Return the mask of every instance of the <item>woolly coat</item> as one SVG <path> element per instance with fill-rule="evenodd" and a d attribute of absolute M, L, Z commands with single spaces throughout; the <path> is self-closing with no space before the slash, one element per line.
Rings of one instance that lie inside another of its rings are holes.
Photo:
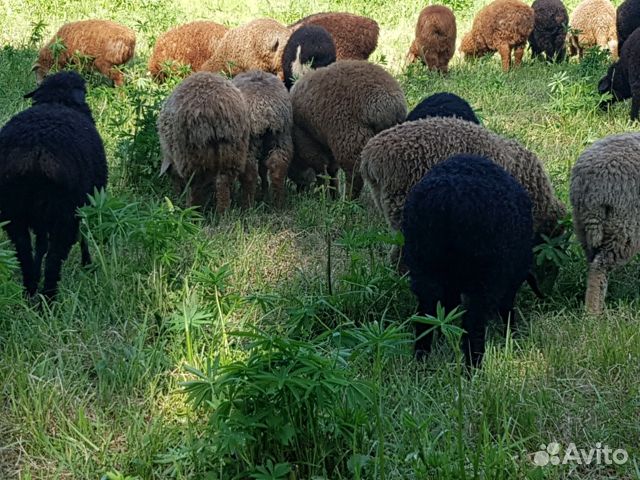
<path fill-rule="evenodd" d="M 626 40 L 640 25 L 640 0 L 625 0 L 618 8 L 616 12 L 616 21 L 618 40 L 618 51 L 621 52 L 623 45 Z"/>
<path fill-rule="evenodd" d="M 596 142 L 584 151 L 577 160 L 571 172 L 570 189 L 570 200 L 573 207 L 573 217 L 575 233 L 583 248 L 589 267 L 585 302 L 587 311 L 591 313 L 599 313 L 603 310 L 607 287 L 607 275 L 616 267 L 628 263 L 640 250 L 640 158 L 640 133 L 626 133 L 607 137 Z"/>
<path fill-rule="evenodd" d="M 211 57 L 218 43 L 229 29 L 225 26 L 212 21 L 194 21 L 171 29 L 161 35 L 156 42 L 148 64 L 149 72 L 159 81 L 164 80 L 163 65 L 169 62 L 177 64 L 170 67 L 173 71 L 177 65 L 189 66 L 193 72 L 198 71 L 204 62 Z"/>
<path fill-rule="evenodd" d="M 583 0 L 573 11 L 570 16 L 569 25 L 571 29 L 580 31 L 580 34 L 569 33 L 566 40 L 569 44 L 569 51 L 572 56 L 578 54 L 581 59 L 584 49 L 596 45 L 602 48 L 609 49 L 613 57 L 617 57 L 618 53 L 618 48 L 616 24 L 616 10 L 610 0 Z"/>
<path fill-rule="evenodd" d="M 488 158 L 466 155 L 455 155 L 435 166 L 409 191 L 404 208 L 403 230 L 405 241 L 404 251 L 406 264 L 409 269 L 412 290 L 419 300 L 419 315 L 435 315 L 438 301 L 449 312 L 463 302 L 465 311 L 461 325 L 467 333 L 463 337 L 462 347 L 468 365 L 479 366 L 484 352 L 485 330 L 488 320 L 499 312 L 505 321 L 514 320 L 513 307 L 516 293 L 528 274 L 532 261 L 532 205 L 526 190 L 507 172 Z M 426 334 L 430 326 L 416 322 L 416 338 L 426 335 L 416 341 L 416 355 L 420 358 L 430 351 L 432 334 Z"/>
<path fill-rule="evenodd" d="M 474 19 L 471 31 L 464 36 L 459 50 L 467 56 L 478 57 L 497 51 L 501 57 L 503 71 L 508 71 L 511 64 L 511 51 L 513 51 L 515 66 L 520 65 L 524 52 L 525 45 L 534 27 L 534 12 L 532 8 L 517 0 L 495 0 L 480 10 Z"/>
<path fill-rule="evenodd" d="M 293 32 L 286 45 L 283 54 L 282 67 L 286 88 L 290 89 L 294 82 L 294 78 L 299 78 L 311 69 L 323 67 L 336 62 L 336 49 L 334 41 L 332 37 L 327 30 L 320 26 L 314 25 L 305 25 Z"/>
<path fill-rule="evenodd" d="M 107 185 L 107 164 L 102 141 L 84 97 L 86 92 L 84 79 L 74 72 L 61 72 L 45 78 L 39 88 L 24 97 L 32 99 L 33 106 L 12 117 L 0 131 L 0 222 L 10 221 L 4 228 L 15 246 L 23 277 L 24 287 L 29 295 L 35 294 L 38 286 L 43 258 L 46 254 L 45 278 L 43 294 L 52 298 L 56 293 L 62 264 L 67 257 L 72 246 L 78 239 L 79 222 L 76 213 L 77 208 L 88 203 L 87 195 Z M 83 265 L 91 261 L 86 243 L 81 239 Z M 36 235 L 36 252 L 33 258 L 30 231 Z"/>
<path fill-rule="evenodd" d="M 466 100 L 452 93 L 445 92 L 441 92 L 425 98 L 408 114 L 406 121 L 411 121 L 433 117 L 455 117 L 478 124 L 480 123 L 472 108 Z"/>
<path fill-rule="evenodd" d="M 619 61 L 610 66 L 606 75 L 600 82 L 598 88 L 601 94 L 609 92 L 613 95 L 612 99 L 602 105 L 607 106 L 612 103 L 630 98 L 632 98 L 631 113 L 631 120 L 638 120 L 640 117 L 640 29 L 637 29 L 628 39 L 625 43 L 620 53 L 620 57 Z"/>
<path fill-rule="evenodd" d="M 231 82 L 219 75 L 208 72 L 199 72 L 188 77 L 177 86 L 165 102 L 158 117 L 158 132 L 163 155 L 162 173 L 170 168 L 183 188 L 190 181 L 188 204 L 206 206 L 214 190 L 216 194 L 216 211 L 221 214 L 229 207 L 232 185 L 239 175 L 243 188 L 245 206 L 252 202 L 256 179 L 253 169 L 246 169 L 250 127 L 248 110 L 242 94 Z"/>
<path fill-rule="evenodd" d="M 301 171 L 313 168 L 318 175 L 324 173 L 325 167 L 332 180 L 333 187 L 337 186 L 337 173 L 340 168 L 344 170 L 347 183 L 347 191 L 358 197 L 363 185 L 358 168 L 361 150 L 369 139 L 379 132 L 403 121 L 406 117 L 407 109 L 403 91 L 397 81 L 381 67 L 365 61 L 344 60 L 320 69 L 311 71 L 297 81 L 291 91 L 294 121 L 294 170 Z"/>
<path fill-rule="evenodd" d="M 282 65 L 282 57 L 285 46 L 291 33 L 289 29 L 275 20 L 264 18 L 266 19 L 257 19 L 228 31 L 219 42 L 210 59 L 201 65 L 201 70 L 213 72 L 225 72 L 233 76 L 239 73 L 253 69 L 262 70 L 277 75 L 283 80 Z"/>
<path fill-rule="evenodd" d="M 532 5 L 535 16 L 534 28 L 529 38 L 529 42 L 531 47 L 532 56 L 538 56 L 545 55 L 547 61 L 560 62 L 564 60 L 566 51 L 565 46 L 566 32 L 569 20 L 568 14 L 566 8 L 561 0 L 535 0 Z"/>
<path fill-rule="evenodd" d="M 393 230 L 400 230 L 402 210 L 408 191 L 435 165 L 452 155 L 461 154 L 479 155 L 489 157 L 513 175 L 528 192 L 533 203 L 534 229 L 537 235 L 553 236 L 558 233 L 558 221 L 567 214 L 565 207 L 556 197 L 550 181 L 539 159 L 515 140 L 505 139 L 474 123 L 456 118 L 432 118 L 404 123 L 384 131 L 370 140 L 362 151 L 360 170 L 365 183 L 369 185 L 375 203 Z M 400 253 L 394 248 L 394 258 Z"/>
<path fill-rule="evenodd" d="M 452 10 L 447 7 L 439 5 L 433 5 L 424 8 L 420 13 L 415 32 L 415 38 L 412 43 L 406 59 L 407 64 L 411 64 L 418 59 L 431 70 L 436 70 L 447 74 L 449 62 L 455 53 L 455 44 L 457 32 L 456 20 Z"/>
<path fill-rule="evenodd" d="M 245 100 L 248 112 L 250 129 L 249 149 L 247 163 L 247 168 L 258 169 L 260 175 L 262 188 L 262 198 L 266 199 L 270 184 L 274 203 L 279 206 L 283 205 L 285 197 L 285 183 L 288 169 L 293 153 L 293 146 L 291 134 L 293 121 L 291 101 L 289 93 L 283 84 L 278 78 L 271 74 L 257 70 L 254 70 L 237 75 L 232 83 L 240 90 Z"/>
<path fill-rule="evenodd" d="M 39 52 L 38 59 L 32 68 L 36 73 L 36 79 L 39 84 L 52 67 L 56 64 L 51 47 L 57 39 L 61 39 L 66 49 L 60 52 L 57 61 L 57 67 L 61 69 L 70 61 L 76 52 L 93 58 L 93 67 L 101 73 L 111 79 L 118 86 L 122 85 L 125 76 L 113 67 L 125 64 L 133 57 L 135 48 L 136 40 L 135 32 L 126 26 L 107 20 L 83 20 L 64 24 L 54 36 Z"/>
<path fill-rule="evenodd" d="M 337 60 L 353 59 L 358 60 L 367 60 L 377 46 L 379 31 L 379 26 L 373 19 L 344 12 L 324 12 L 308 16 L 289 26 L 292 32 L 305 25 L 317 25 L 326 29 L 333 37 L 336 48 Z"/>

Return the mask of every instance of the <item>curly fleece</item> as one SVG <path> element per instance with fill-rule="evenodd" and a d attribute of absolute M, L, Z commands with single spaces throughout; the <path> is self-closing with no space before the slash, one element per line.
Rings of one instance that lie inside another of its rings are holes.
<path fill-rule="evenodd" d="M 527 192 L 510 174 L 489 159 L 477 156 L 457 155 L 445 160 L 432 168 L 409 192 L 404 209 L 403 231 L 405 240 L 404 252 L 406 264 L 409 270 L 412 290 L 419 300 L 419 315 L 435 315 L 438 301 L 449 312 L 463 302 L 465 311 L 461 325 L 467 333 L 462 337 L 462 346 L 468 365 L 479 366 L 484 353 L 485 331 L 488 320 L 499 312 L 505 321 L 514 319 L 513 308 L 516 293 L 527 276 L 532 260 L 532 206 Z M 430 326 L 416 322 L 416 356 L 421 357 L 430 350 L 433 334 L 426 334 Z"/>
<path fill-rule="evenodd" d="M 573 217 L 575 233 L 583 248 L 589 267 L 585 302 L 587 311 L 591 313 L 599 313 L 603 310 L 607 287 L 607 275 L 616 267 L 628 263 L 640 250 L 640 158 L 640 133 L 627 133 L 607 137 L 596 142 L 584 151 L 577 160 L 572 170 L 570 184 L 570 200 L 573 207 Z"/>
<path fill-rule="evenodd" d="M 480 123 L 472 108 L 466 100 L 452 93 L 442 92 L 430 96 L 422 100 L 408 115 L 406 121 L 411 121 L 433 117 L 455 117 L 478 124 Z"/>
<path fill-rule="evenodd" d="M 617 56 L 618 48 L 616 24 L 616 10 L 612 3 L 608 0 L 583 0 L 573 11 L 570 16 L 569 24 L 572 29 L 580 31 L 579 34 L 568 34 L 567 40 L 569 44 L 571 56 L 577 54 L 581 57 L 585 48 L 591 47 L 597 45 L 603 48 L 608 48 L 614 57 Z"/>
<path fill-rule="evenodd" d="M 420 13 L 415 32 L 415 38 L 412 43 L 406 59 L 407 64 L 411 64 L 418 59 L 430 69 L 439 71 L 447 74 L 449 62 L 455 53 L 455 44 L 457 32 L 455 15 L 449 8 L 439 5 L 433 5 L 424 8 Z"/>
<path fill-rule="evenodd" d="M 565 57 L 565 45 L 566 31 L 568 24 L 568 14 L 566 8 L 561 0 L 535 0 L 532 5 L 535 15 L 534 29 L 529 37 L 529 41 L 531 48 L 532 56 L 538 56 L 545 55 L 547 61 L 562 62 Z"/>

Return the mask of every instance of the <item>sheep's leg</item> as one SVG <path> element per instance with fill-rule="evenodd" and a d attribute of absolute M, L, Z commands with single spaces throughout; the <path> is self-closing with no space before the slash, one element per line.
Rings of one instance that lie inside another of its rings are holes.
<path fill-rule="evenodd" d="M 345 171 L 345 175 L 347 190 L 347 194 L 348 198 L 357 198 L 360 194 L 362 190 L 363 186 L 363 180 L 359 172 L 358 163 L 353 169 Z"/>
<path fill-rule="evenodd" d="M 203 211 L 209 204 L 212 192 L 212 182 L 209 178 L 210 172 L 198 172 L 192 176 L 188 185 L 188 197 L 187 202 L 189 207 L 200 206 Z"/>
<path fill-rule="evenodd" d="M 35 274 L 34 264 L 32 252 L 32 245 L 29 230 L 27 226 L 13 221 L 4 227 L 7 234 L 16 249 L 16 255 L 21 268 L 23 279 L 23 284 L 25 289 L 30 296 L 35 295 L 37 288 L 37 280 Z"/>
<path fill-rule="evenodd" d="M 44 257 L 47 252 L 49 245 L 48 239 L 48 235 L 46 231 L 36 231 L 35 234 L 35 249 L 34 268 L 35 282 L 36 286 L 39 283 L 41 274 L 42 266 L 42 262 Z"/>
<path fill-rule="evenodd" d="M 521 46 L 517 46 L 514 50 L 514 63 L 516 67 L 520 66 L 522 62 L 522 59 L 524 54 L 525 46 L 523 45 L 519 45 Z"/>
<path fill-rule="evenodd" d="M 84 267 L 91 264 L 92 261 L 91 256 L 86 238 L 81 234 L 80 237 L 81 260 L 81 265 Z"/>
<path fill-rule="evenodd" d="M 259 200 L 263 201 L 267 201 L 268 197 L 269 186 L 268 175 L 268 170 L 266 165 L 264 162 L 260 162 L 258 169 L 261 185 L 260 192 L 260 196 Z"/>
<path fill-rule="evenodd" d="M 45 278 L 44 282 L 43 295 L 49 299 L 55 297 L 59 280 L 60 281 L 62 264 L 67 258 L 71 249 L 77 238 L 78 232 L 78 224 L 77 220 L 69 220 L 67 221 L 59 220 L 50 233 L 49 240 L 49 247 L 46 258 L 45 265 Z"/>
<path fill-rule="evenodd" d="M 607 269 L 603 266 L 598 257 L 590 264 L 587 281 L 587 287 L 585 297 L 585 305 L 587 313 L 597 315 L 603 313 L 608 283 L 607 276 Z"/>
<path fill-rule="evenodd" d="M 258 165 L 249 157 L 244 170 L 239 177 L 242 193 L 242 206 L 245 208 L 250 208 L 254 205 L 258 175 Z M 234 183 L 229 179 L 229 186 Z"/>
<path fill-rule="evenodd" d="M 327 167 L 327 173 L 329 177 L 329 192 L 330 198 L 334 199 L 334 200 L 338 198 L 339 190 L 338 173 L 339 167 L 333 163 Z"/>
<path fill-rule="evenodd" d="M 273 201 L 277 207 L 283 207 L 285 200 L 285 184 L 288 168 L 293 151 L 285 146 L 284 148 L 278 148 L 271 151 L 266 162 L 272 191 Z"/>
<path fill-rule="evenodd" d="M 639 120 L 640 108 L 640 91 L 636 92 L 635 91 L 632 98 L 631 113 L 631 120 L 634 121 Z"/>
<path fill-rule="evenodd" d="M 510 48 L 508 44 L 503 44 L 498 47 L 498 53 L 500 54 L 502 62 L 502 69 L 504 72 L 508 72 L 510 68 L 511 58 L 511 52 Z"/>
<path fill-rule="evenodd" d="M 219 174 L 216 178 L 215 189 L 216 187 L 216 211 L 218 214 L 222 214 L 229 208 L 230 204 L 231 191 L 232 179 L 229 174 Z"/>
<path fill-rule="evenodd" d="M 412 280 L 412 289 L 417 295 L 419 299 L 419 304 L 418 315 L 423 316 L 436 316 L 437 310 L 437 303 L 444 298 L 444 291 L 440 284 L 432 279 L 414 277 Z M 420 322 L 414 322 L 415 336 L 416 336 L 414 353 L 417 360 L 423 360 L 430 352 L 433 339 L 433 331 L 429 331 L 433 326 Z"/>
<path fill-rule="evenodd" d="M 104 59 L 98 57 L 94 62 L 95 68 L 113 81 L 115 86 L 122 86 L 124 79 L 124 75 L 118 69 L 114 68 L 112 64 Z"/>
<path fill-rule="evenodd" d="M 512 331 L 516 322 L 516 315 L 514 307 L 515 299 L 518 290 L 520 285 L 518 285 L 514 288 L 510 288 L 506 293 L 500 303 L 499 314 L 504 323 L 505 329 L 505 337 L 506 335 L 506 329 L 509 324 Z"/>
<path fill-rule="evenodd" d="M 486 325 L 490 314 L 496 310 L 495 305 L 491 305 L 491 302 L 487 300 L 483 294 L 474 294 L 469 296 L 462 324 L 463 327 L 466 332 L 462 338 L 462 348 L 464 353 L 467 366 L 477 367 L 481 364 L 485 350 L 485 345 Z"/>

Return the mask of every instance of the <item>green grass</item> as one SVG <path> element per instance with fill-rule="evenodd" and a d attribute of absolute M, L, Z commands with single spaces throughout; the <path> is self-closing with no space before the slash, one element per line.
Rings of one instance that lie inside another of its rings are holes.
<path fill-rule="evenodd" d="M 384 222 L 366 196 L 357 202 L 327 201 L 321 192 L 289 195 L 289 206 L 280 212 L 262 204 L 246 212 L 235 207 L 221 219 L 187 210 L 156 175 L 160 160 L 154 126 L 159 103 L 173 86 L 156 87 L 144 74 L 152 40 L 174 23 L 205 17 L 233 25 L 267 14 L 288 23 L 315 10 L 344 10 L 370 15 L 381 23 L 381 43 L 372 60 L 386 65 L 402 83 L 411 107 L 426 95 L 446 89 L 464 96 L 478 111 L 486 127 L 524 143 L 542 158 L 560 197 L 567 202 L 570 168 L 583 149 L 599 137 L 639 128 L 628 122 L 629 102 L 599 112 L 595 85 L 606 69 L 606 58 L 594 53 L 582 64 L 545 65 L 526 58 L 523 67 L 503 75 L 497 57 L 466 63 L 456 56 L 447 78 L 416 68 L 404 73 L 403 62 L 422 3 L 343 0 L 306 2 L 166 1 L 7 1 L 0 15 L 0 125 L 28 105 L 21 97 L 35 85 L 30 69 L 39 46 L 65 21 L 96 16 L 118 20 L 139 31 L 137 56 L 127 69 L 127 86 L 116 90 L 91 74 L 89 100 L 108 151 L 111 193 L 83 212 L 94 259 L 91 269 L 80 268 L 77 246 L 65 266 L 59 300 L 48 308 L 22 299 L 10 245 L 0 235 L 0 478 L 44 479 L 207 478 L 563 479 L 640 479 L 640 361 L 639 262 L 618 270 L 611 278 L 607 312 L 600 319 L 583 316 L 582 305 L 586 267 L 580 248 L 573 244 L 551 296 L 541 302 L 524 286 L 517 302 L 523 320 L 506 339 L 499 324 L 491 329 L 483 370 L 465 376 L 452 344 L 459 332 L 443 317 L 439 345 L 424 365 L 412 360 L 409 320 L 417 307 L 405 278 L 398 277 L 387 263 L 388 237 Z M 628 450 L 630 459 L 625 465 L 567 465 L 535 467 L 530 459 L 541 445 L 555 442 L 589 449 L 599 443 Z M 481 4 L 455 1 L 460 36 Z"/>

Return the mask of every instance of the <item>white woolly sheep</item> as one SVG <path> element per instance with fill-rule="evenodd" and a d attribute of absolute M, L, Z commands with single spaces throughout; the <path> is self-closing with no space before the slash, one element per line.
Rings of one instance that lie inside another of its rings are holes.
<path fill-rule="evenodd" d="M 289 93 L 283 83 L 274 75 L 258 70 L 254 70 L 237 75 L 232 83 L 241 91 L 246 103 L 249 117 L 250 131 L 249 150 L 247 162 L 256 165 L 260 174 L 262 189 L 262 198 L 266 200 L 270 182 L 274 203 L 278 206 L 282 206 L 285 198 L 285 184 L 288 169 L 293 153 L 293 146 L 291 134 L 293 121 L 291 101 Z"/>
<path fill-rule="evenodd" d="M 587 312 L 597 314 L 603 312 L 609 273 L 617 267 L 625 264 L 640 251 L 640 165 L 640 133 L 627 133 L 607 137 L 596 142 L 588 148 L 580 155 L 571 172 L 570 200 L 573 207 L 573 219 L 575 232 L 584 250 L 589 267 L 585 300 Z"/>
<path fill-rule="evenodd" d="M 170 168 L 181 187 L 189 186 L 188 204 L 206 207 L 214 190 L 216 195 L 216 211 L 221 214 L 229 207 L 232 187 L 236 178 L 240 178 L 243 189 L 243 204 L 248 207 L 253 201 L 257 176 L 255 165 L 247 163 L 247 157 L 250 127 L 248 110 L 242 94 L 230 81 L 217 74 L 206 72 L 199 72 L 188 77 L 177 86 L 165 102 L 158 117 L 158 132 L 163 155 L 162 174 Z"/>
<path fill-rule="evenodd" d="M 33 69 L 36 73 L 36 80 L 39 84 L 54 65 L 58 68 L 63 68 L 72 58 L 76 53 L 93 58 L 92 66 L 98 71 L 112 80 L 116 86 L 122 85 L 124 78 L 123 73 L 114 67 L 125 64 L 133 57 L 136 41 L 135 32 L 126 26 L 107 20 L 84 20 L 64 24 L 49 42 L 40 50 L 37 62 L 33 65 Z M 59 39 L 65 47 L 54 59 L 53 45 Z"/>

